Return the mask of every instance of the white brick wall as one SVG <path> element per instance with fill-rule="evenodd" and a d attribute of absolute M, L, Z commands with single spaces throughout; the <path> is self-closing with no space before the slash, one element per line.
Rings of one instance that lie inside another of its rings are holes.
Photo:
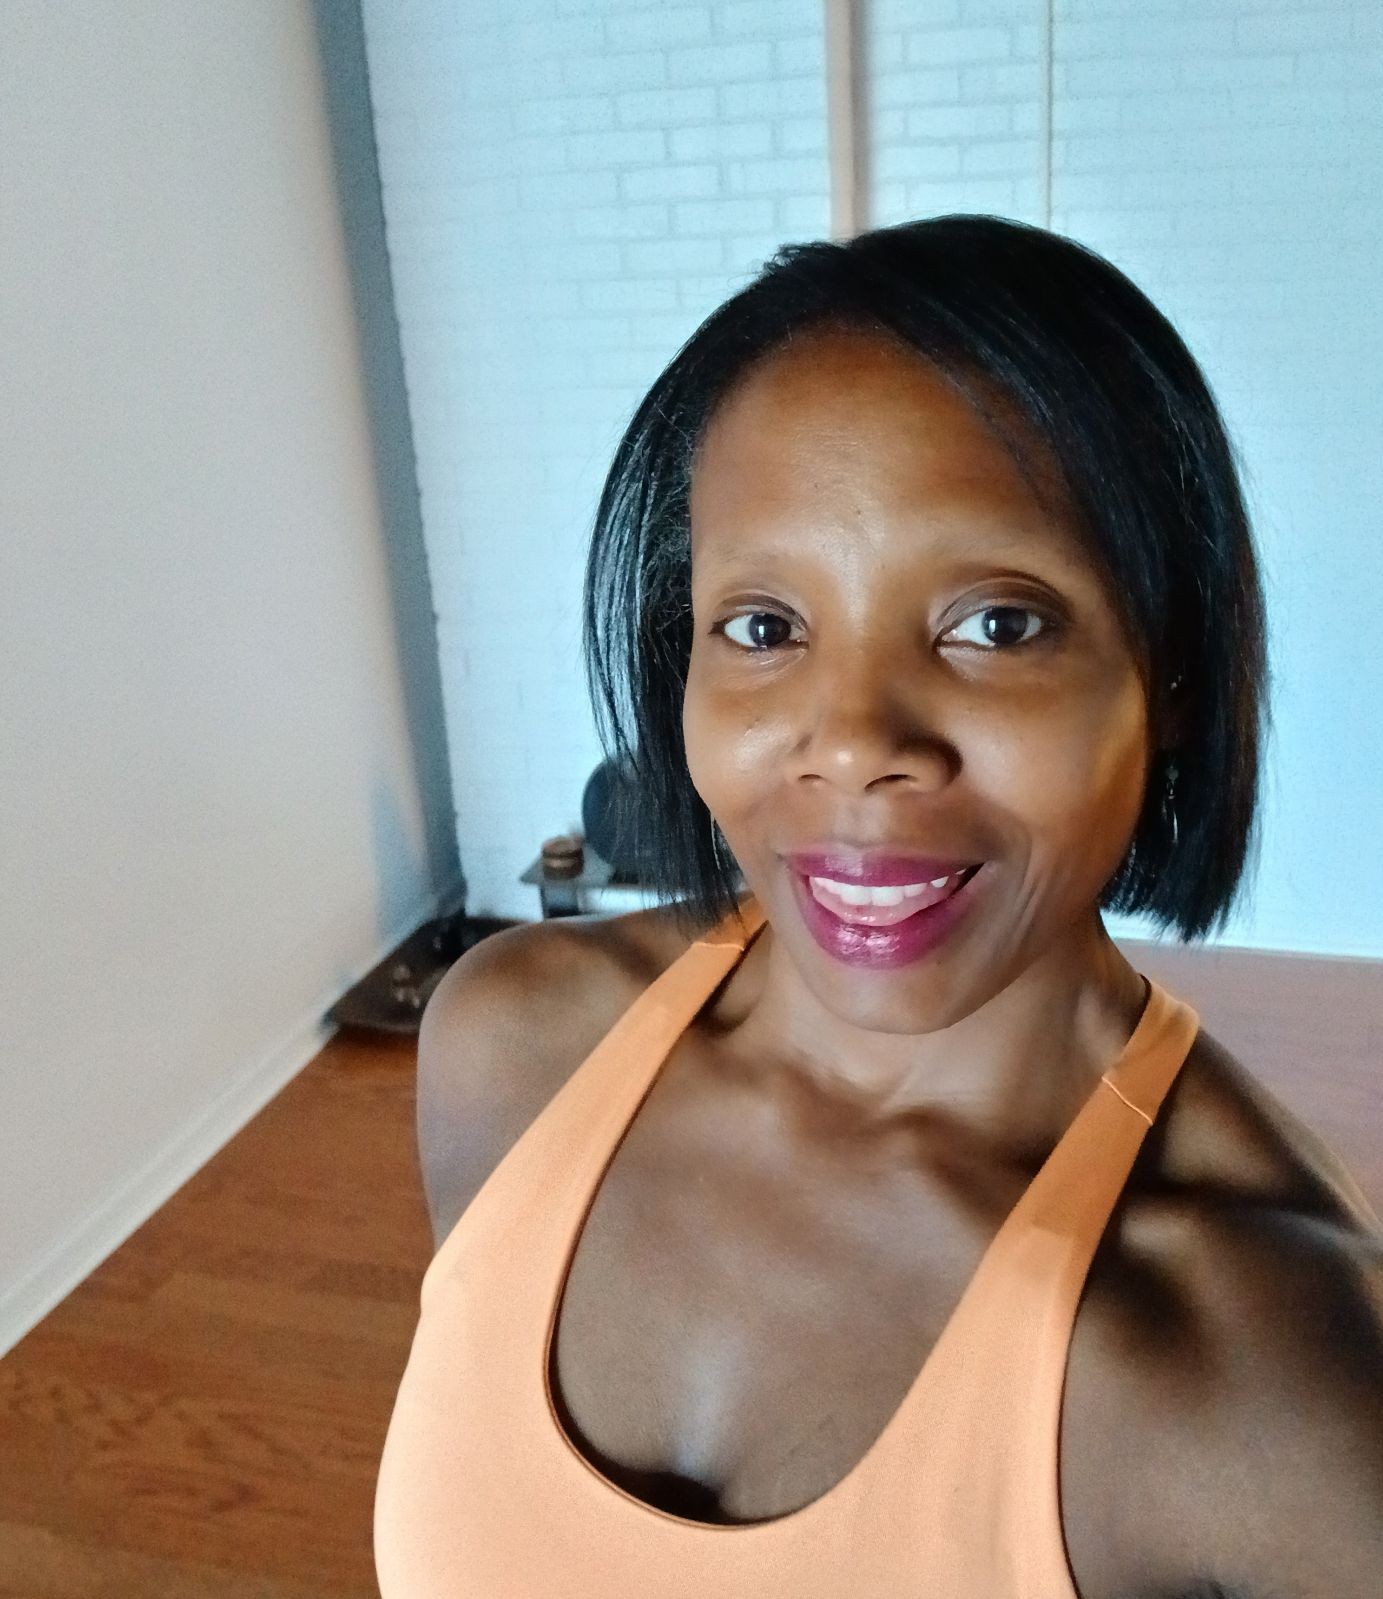
<path fill-rule="evenodd" d="M 437 602 L 462 855 L 473 909 L 533 915 L 536 898 L 514 881 L 544 835 L 578 823 L 580 789 L 599 755 L 578 666 L 578 597 L 591 513 L 619 433 L 642 392 L 694 325 L 786 240 L 825 236 L 828 220 L 821 0 L 363 0 L 388 220 Z M 1383 580 L 1375 506 L 1383 502 L 1380 296 L 1376 286 L 1383 222 L 1375 193 L 1383 163 L 1383 13 L 1373 0 L 1054 0 L 1051 223 L 1109 253 L 1172 315 L 1208 368 L 1243 447 L 1254 489 L 1273 611 L 1277 731 L 1260 890 L 1227 942 L 1383 955 L 1383 867 L 1371 836 L 1383 759 L 1376 707 L 1383 695 L 1383 657 L 1367 621 Z M 971 209 L 1044 220 L 1043 0 L 871 0 L 865 44 L 871 222 Z"/>
<path fill-rule="evenodd" d="M 462 857 L 472 910 L 535 915 L 536 894 L 515 881 L 545 835 L 578 824 L 581 788 L 600 755 L 578 662 L 580 583 L 594 504 L 620 432 L 641 393 L 696 324 L 787 238 L 820 236 L 828 227 L 822 32 L 818 1 L 700 5 L 563 0 L 364 1 L 382 171 L 439 624 Z"/>
<path fill-rule="evenodd" d="M 1036 0 L 883 0 L 869 7 L 867 118 L 872 183 L 871 220 L 878 226 L 949 211 L 986 211 L 1040 223 L 1042 162 L 1039 123 L 1043 78 L 1040 66 L 1040 7 Z"/>

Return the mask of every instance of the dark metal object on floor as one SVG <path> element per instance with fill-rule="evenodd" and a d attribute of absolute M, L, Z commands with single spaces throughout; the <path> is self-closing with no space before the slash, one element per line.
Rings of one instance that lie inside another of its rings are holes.
<path fill-rule="evenodd" d="M 327 1010 L 326 1021 L 337 1026 L 405 1036 L 417 1034 L 425 1005 L 447 969 L 470 947 L 485 937 L 504 928 L 519 925 L 519 919 L 471 916 L 459 912 L 424 923 Z"/>

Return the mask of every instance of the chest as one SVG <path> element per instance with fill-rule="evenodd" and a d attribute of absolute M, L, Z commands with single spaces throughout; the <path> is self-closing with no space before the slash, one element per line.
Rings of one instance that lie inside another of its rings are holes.
<path fill-rule="evenodd" d="M 551 1387 L 572 1438 L 605 1474 L 634 1495 L 678 1514 L 718 1522 L 755 1521 L 786 1515 L 826 1493 L 860 1461 L 912 1389 L 1001 1223 L 1032 1180 L 1033 1171 L 938 1124 L 895 1128 L 886 1136 L 847 1124 L 815 1127 L 771 1101 L 723 1093 L 710 1106 L 679 1095 L 674 1077 L 647 1101 L 604 1174 L 572 1255 L 554 1338 Z M 1113 1359 L 1098 1315 L 1084 1314 L 1075 1331 L 1072 1356 L 1087 1364 Z M 1091 1284 L 1094 1303 L 1113 1289 Z"/>

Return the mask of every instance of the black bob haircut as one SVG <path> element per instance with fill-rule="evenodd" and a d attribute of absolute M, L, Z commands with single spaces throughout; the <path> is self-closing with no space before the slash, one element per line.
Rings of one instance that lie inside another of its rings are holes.
<path fill-rule="evenodd" d="M 1002 435 L 1021 465 L 1033 440 L 1058 467 L 1086 549 L 1107 587 L 1144 676 L 1154 731 L 1164 707 L 1178 706 L 1183 734 L 1175 750 L 1152 762 L 1142 811 L 1123 861 L 1102 890 L 1100 908 L 1145 916 L 1188 941 L 1224 926 L 1258 844 L 1258 794 L 1267 716 L 1266 604 L 1232 447 L 1205 377 L 1175 329 L 1132 282 L 1099 254 L 1052 232 L 987 215 L 948 215 L 873 230 L 844 241 L 782 245 L 754 279 L 705 319 L 654 382 L 624 431 L 598 501 L 583 590 L 583 661 L 603 747 L 628 797 L 625 824 L 640 878 L 688 929 L 704 929 L 735 909 L 744 884 L 688 771 L 680 721 L 692 641 L 689 493 L 693 453 L 718 402 L 757 360 L 814 326 L 849 326 L 902 341 L 959 387 Z M 1168 757 L 1177 763 L 1172 809 L 1165 806 Z"/>

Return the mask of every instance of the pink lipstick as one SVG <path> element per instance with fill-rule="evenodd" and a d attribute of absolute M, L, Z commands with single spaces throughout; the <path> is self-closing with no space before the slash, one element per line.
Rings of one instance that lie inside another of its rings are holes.
<path fill-rule="evenodd" d="M 809 931 L 822 949 L 847 965 L 885 970 L 917 961 L 940 945 L 965 917 L 989 878 L 982 862 L 835 849 L 795 852 L 787 856 L 799 907 Z"/>

